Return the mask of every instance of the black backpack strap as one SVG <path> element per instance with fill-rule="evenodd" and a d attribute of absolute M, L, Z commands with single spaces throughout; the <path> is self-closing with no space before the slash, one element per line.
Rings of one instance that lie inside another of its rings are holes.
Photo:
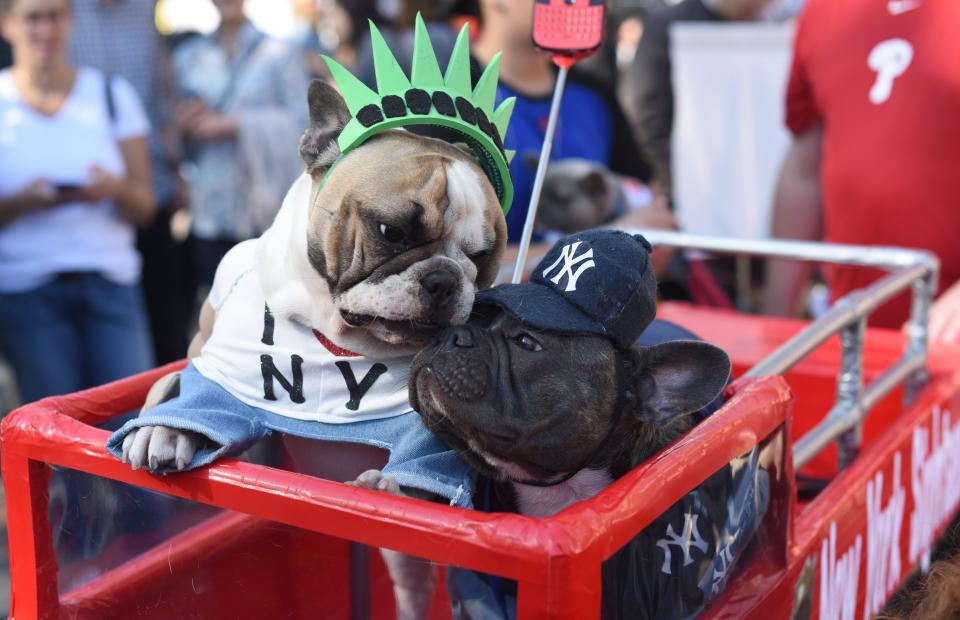
<path fill-rule="evenodd" d="M 115 99 L 112 86 L 113 82 L 111 74 L 104 74 L 105 101 L 111 128 L 115 125 L 117 116 Z"/>

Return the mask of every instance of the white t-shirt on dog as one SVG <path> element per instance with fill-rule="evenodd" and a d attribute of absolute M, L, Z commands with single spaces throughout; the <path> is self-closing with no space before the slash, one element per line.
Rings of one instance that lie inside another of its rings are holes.
<path fill-rule="evenodd" d="M 89 183 L 89 168 L 96 164 L 115 176 L 125 176 L 126 167 L 117 142 L 148 135 L 149 122 L 133 87 L 127 81 L 115 76 L 110 79 L 116 117 L 111 121 L 107 106 L 105 76 L 93 68 L 79 68 L 72 90 L 57 113 L 49 117 L 40 114 L 25 103 L 14 83 L 10 69 L 0 71 L 0 196 L 9 198 L 40 177 L 56 184 L 85 185 Z M 134 284 L 139 280 L 140 260 L 134 245 L 134 227 L 121 217 L 110 200 L 96 203 L 71 203 L 19 217 L 0 229 L 0 292 L 23 292 L 42 286 L 58 273 L 73 271 L 95 271 L 120 284 Z"/>
<path fill-rule="evenodd" d="M 260 238 L 238 244 L 220 262 L 208 300 L 217 313 L 213 329 L 199 356 L 191 361 L 202 375 L 218 384 L 245 404 L 296 419 L 338 424 L 391 417 L 412 411 L 408 401 L 407 379 L 411 357 L 379 361 L 373 361 L 338 348 L 321 334 L 304 325 L 269 312 L 255 266 Z"/>

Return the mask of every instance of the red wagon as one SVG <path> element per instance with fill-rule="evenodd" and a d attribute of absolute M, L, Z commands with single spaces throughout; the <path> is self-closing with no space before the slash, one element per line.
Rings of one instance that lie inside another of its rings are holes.
<path fill-rule="evenodd" d="M 519 618 L 586 618 L 599 617 L 601 565 L 669 507 L 735 458 L 761 444 L 769 456 L 770 501 L 762 526 L 725 590 L 703 615 L 708 618 L 870 618 L 915 569 L 928 561 L 930 549 L 960 507 L 960 422 L 960 347 L 926 347 L 926 316 L 936 279 L 937 261 L 925 253 L 789 243 L 732 241 L 644 231 L 652 241 L 691 248 L 883 266 L 892 272 L 871 288 L 853 294 L 813 324 L 667 304 L 658 313 L 729 351 L 737 376 L 724 407 L 671 446 L 593 498 L 546 519 L 462 510 L 369 491 L 249 462 L 225 460 L 201 470 L 163 477 L 130 469 L 104 451 L 108 431 L 96 427 L 139 406 L 152 382 L 172 369 L 165 368 L 85 392 L 41 401 L 14 411 L 2 423 L 2 466 L 8 513 L 14 618 L 390 618 L 394 610 L 389 584 L 374 547 L 388 547 L 431 560 L 517 580 Z M 60 509 L 78 510 L 51 481 L 67 471 L 113 489 L 108 496 L 151 505 L 169 496 L 190 500 L 152 525 L 130 533 L 94 510 L 83 523 L 114 532 L 93 554 L 63 551 Z M 908 332 L 866 329 L 864 317 L 879 304 L 907 287 L 915 291 L 914 315 Z M 450 617 L 444 587 L 439 587 L 432 617 Z M 824 483 L 811 491 L 810 480 Z"/>

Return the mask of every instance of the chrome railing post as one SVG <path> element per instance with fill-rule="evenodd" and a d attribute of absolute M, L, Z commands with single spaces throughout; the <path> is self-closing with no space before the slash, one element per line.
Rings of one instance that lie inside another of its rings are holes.
<path fill-rule="evenodd" d="M 840 333 L 841 347 L 841 367 L 837 382 L 836 405 L 831 415 L 842 415 L 852 425 L 848 430 L 842 433 L 838 439 L 839 465 L 841 469 L 846 468 L 856 457 L 859 453 L 862 441 L 863 424 L 859 414 L 864 385 L 863 380 L 863 350 L 866 328 L 866 318 L 861 318 L 841 329 Z"/>
<path fill-rule="evenodd" d="M 906 356 L 921 356 L 926 360 L 929 340 L 929 313 L 933 298 L 936 292 L 938 280 L 938 272 L 937 268 L 932 268 L 926 276 L 914 282 L 912 286 L 913 291 L 911 313 L 907 328 L 908 341 L 906 349 Z M 905 406 L 913 403 L 918 392 L 928 380 L 928 372 L 925 363 L 923 367 L 913 372 L 905 383 L 904 400 Z"/>

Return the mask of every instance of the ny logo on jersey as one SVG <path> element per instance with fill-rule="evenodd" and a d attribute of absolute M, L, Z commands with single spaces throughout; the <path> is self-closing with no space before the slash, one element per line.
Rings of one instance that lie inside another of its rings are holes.
<path fill-rule="evenodd" d="M 658 540 L 656 545 L 664 550 L 664 561 L 661 572 L 671 575 L 671 562 L 672 556 L 670 547 L 674 545 L 683 551 L 684 559 L 683 566 L 687 566 L 693 562 L 691 555 L 691 547 L 694 547 L 704 554 L 708 551 L 708 545 L 699 532 L 697 527 L 698 515 L 692 515 L 687 512 L 684 516 L 684 526 L 681 535 L 677 535 L 673 529 L 672 524 L 668 524 L 665 538 Z"/>
<path fill-rule="evenodd" d="M 593 259 L 594 253 L 591 248 L 579 256 L 575 255 L 579 247 L 583 242 L 579 241 L 563 247 L 561 254 L 553 264 L 543 271 L 542 276 L 545 278 L 559 266 L 562 260 L 563 265 L 559 272 L 549 280 L 555 284 L 560 285 L 560 281 L 564 276 L 568 277 L 564 292 L 576 291 L 577 281 L 586 271 L 597 266 Z"/>

